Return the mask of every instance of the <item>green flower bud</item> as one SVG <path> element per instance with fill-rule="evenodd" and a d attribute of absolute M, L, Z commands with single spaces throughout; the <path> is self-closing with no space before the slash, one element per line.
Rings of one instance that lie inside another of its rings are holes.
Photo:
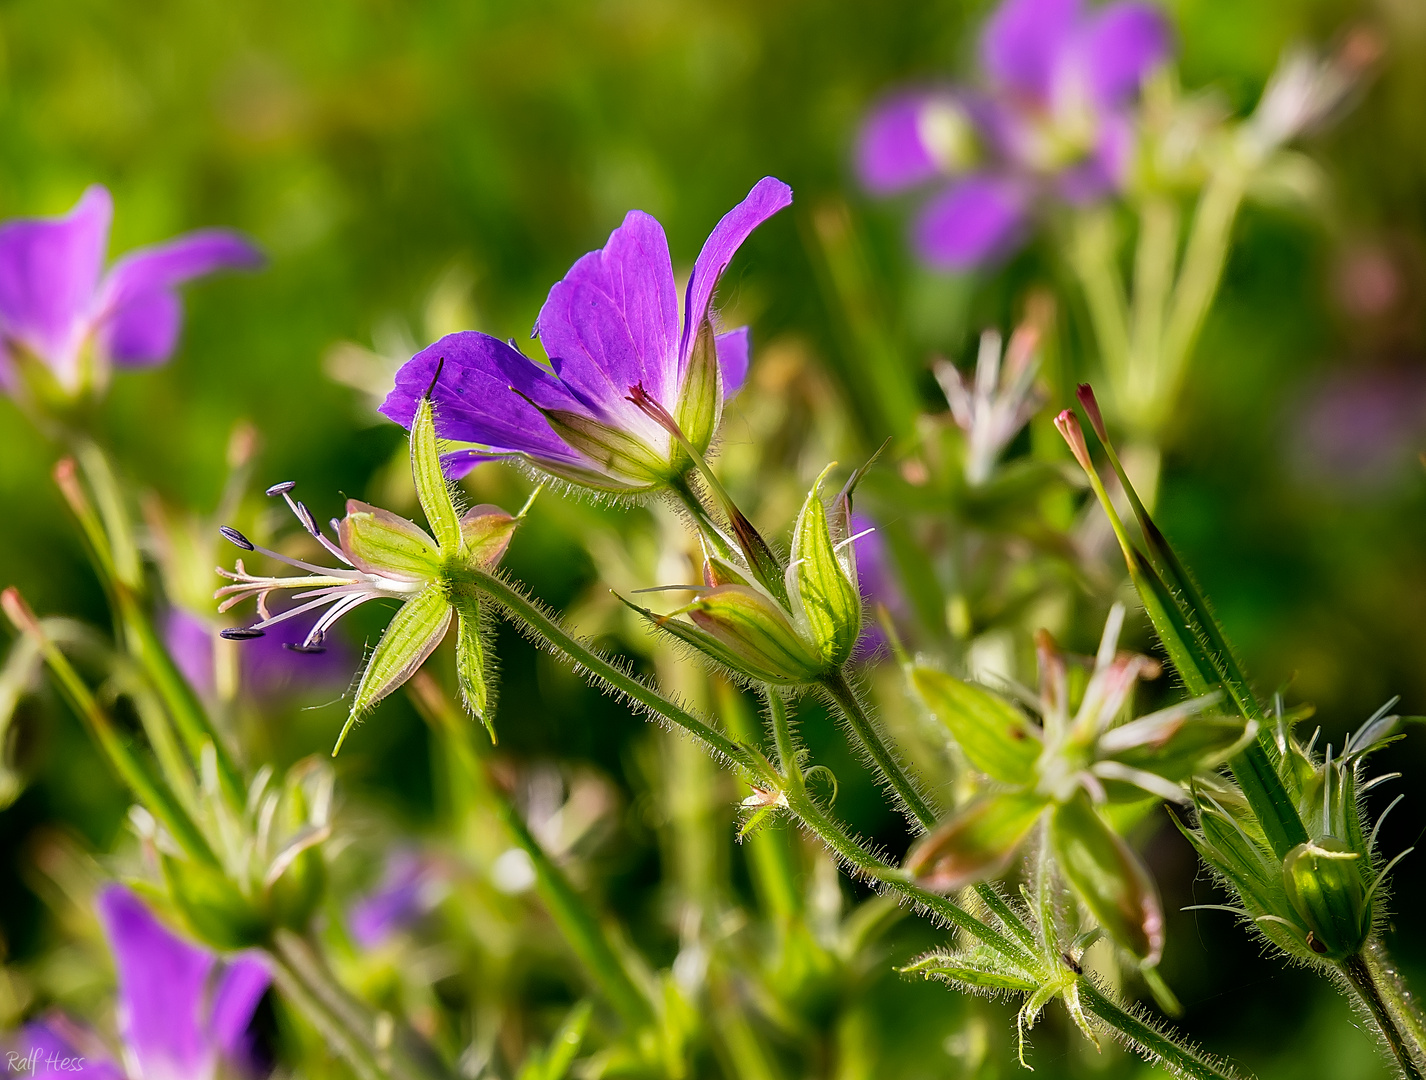
<path fill-rule="evenodd" d="M 812 487 L 797 520 L 788 577 L 788 592 L 800 606 L 812 639 L 826 668 L 838 668 L 848 660 L 861 630 L 862 606 L 850 542 L 835 545 L 828 513 L 819 492 L 820 483 L 832 466 L 828 466 Z"/>
<path fill-rule="evenodd" d="M 994 779 L 1008 784 L 1031 785 L 1035 778 L 1035 765 L 1042 752 L 1041 731 L 1018 708 L 997 695 L 932 668 L 917 666 L 911 672 L 912 683 L 929 710 L 949 731 L 973 767 Z"/>
<path fill-rule="evenodd" d="M 918 842 L 907 857 L 906 868 L 921 886 L 940 892 L 951 892 L 970 884 L 997 876 L 1007 867 L 1016 849 L 1049 804 L 1048 800 L 1031 792 L 995 793 L 972 802 Z"/>
<path fill-rule="evenodd" d="M 760 591 L 747 586 L 723 585 L 706 592 L 685 609 L 689 617 L 703 633 L 697 636 L 679 635 L 739 672 L 760 680 L 781 683 L 805 683 L 813 681 L 826 670 L 825 665 L 794 627 L 781 607 Z M 666 619 L 659 624 L 669 630 L 678 624 Z"/>
<path fill-rule="evenodd" d="M 1307 943 L 1314 953 L 1328 960 L 1341 960 L 1360 952 L 1370 931 L 1371 918 L 1362 877 L 1360 854 L 1349 850 L 1337 839 L 1329 836 L 1294 847 L 1283 860 L 1283 880 L 1289 902 L 1308 929 Z"/>

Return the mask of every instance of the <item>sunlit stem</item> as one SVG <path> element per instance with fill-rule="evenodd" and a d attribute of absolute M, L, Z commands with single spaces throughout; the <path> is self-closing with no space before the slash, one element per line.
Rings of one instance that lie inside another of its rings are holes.
<path fill-rule="evenodd" d="M 63 652 L 43 628 L 16 589 L 10 588 L 0 595 L 0 604 L 17 630 L 30 636 L 40 650 L 62 693 L 81 720 L 95 743 L 120 779 L 167 830 L 188 856 L 211 866 L 219 864 L 209 844 L 172 791 L 152 775 L 148 766 L 132 749 Z"/>
<path fill-rule="evenodd" d="M 553 647 L 596 679 L 631 700 L 635 705 L 660 717 L 697 739 L 712 753 L 730 763 L 749 780 L 764 786 L 777 782 L 777 776 L 769 762 L 756 751 L 729 738 L 686 710 L 667 701 L 657 691 L 624 670 L 567 631 L 558 620 L 546 612 L 519 589 L 501 577 L 478 569 L 468 571 L 469 584 L 505 610 L 518 626 L 537 639 Z"/>
<path fill-rule="evenodd" d="M 771 687 L 766 687 L 765 694 L 774 732 L 775 744 L 787 787 L 800 792 L 804 786 L 804 779 L 790 725 L 786 703 L 781 694 Z"/>
<path fill-rule="evenodd" d="M 842 714 L 860 744 L 871 758 L 887 785 L 892 789 L 911 819 L 924 830 L 933 829 L 938 815 L 918 789 L 878 731 L 876 723 L 869 714 L 841 671 L 823 679 L 823 686 Z"/>
<path fill-rule="evenodd" d="M 1191 1048 L 1176 1042 L 1172 1036 L 1156 1028 L 1112 1000 L 1099 989 L 1089 977 L 1079 979 L 1077 985 L 1081 1005 L 1090 1014 L 1157 1059 L 1177 1075 L 1198 1080 L 1234 1080 L 1236 1074 L 1213 1063 Z"/>
<path fill-rule="evenodd" d="M 453 786 L 467 796 L 477 793 L 503 825 L 513 842 L 528 856 L 535 873 L 535 888 L 561 933 L 611 1005 L 632 1027 L 644 1027 L 654 1019 L 653 1009 L 595 911 L 588 906 L 568 878 L 530 832 L 517 809 L 492 780 L 471 736 L 476 729 L 428 674 L 420 673 L 407 686 L 414 703 L 435 731 L 451 761 Z"/>
<path fill-rule="evenodd" d="M 1426 1026 L 1400 975 L 1379 941 L 1373 938 L 1359 955 L 1348 958 L 1339 965 L 1348 982 L 1371 1017 L 1386 1047 L 1407 1080 L 1421 1080 L 1426 1066 L 1426 1047 L 1423 1043 Z"/>

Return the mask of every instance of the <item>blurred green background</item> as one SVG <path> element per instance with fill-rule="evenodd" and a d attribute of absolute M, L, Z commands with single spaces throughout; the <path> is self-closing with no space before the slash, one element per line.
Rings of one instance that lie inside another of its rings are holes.
<path fill-rule="evenodd" d="M 636 206 L 659 216 L 683 272 L 716 219 L 766 173 L 790 182 L 798 202 L 752 239 L 720 293 L 731 324 L 752 322 L 756 349 L 797 349 L 843 394 L 850 350 L 810 249 L 817 209 L 847 202 L 902 362 L 919 370 L 938 352 L 964 362 L 981 327 L 1006 324 L 1030 285 L 1063 286 L 1042 242 L 1000 272 L 966 280 L 929 274 L 907 259 L 903 207 L 873 204 L 857 193 L 848 154 L 861 111 L 894 83 L 969 71 L 983 4 L 773 0 L 529 0 L 523 3 L 6 0 L 0 11 L 0 216 L 63 213 L 93 180 L 115 192 L 114 253 L 197 226 L 226 223 L 252 233 L 272 257 L 267 271 L 192 288 L 182 349 L 167 369 L 117 377 L 101 422 L 128 476 L 174 503 L 211 511 L 224 479 L 224 448 L 235 421 L 250 419 L 263 436 L 256 480 L 296 479 L 319 517 L 338 511 L 340 497 L 389 490 L 401 433 L 323 371 L 341 341 L 381 350 L 461 326 L 524 338 L 549 285 Z M 1426 710 L 1426 475 L 1416 455 L 1426 444 L 1426 9 L 1413 0 L 1172 4 L 1185 87 L 1213 86 L 1238 111 L 1250 106 L 1286 44 L 1329 40 L 1360 21 L 1376 26 L 1390 45 L 1381 72 L 1346 119 L 1310 144 L 1333 183 L 1328 215 L 1248 208 L 1167 449 L 1161 523 L 1184 551 L 1265 690 L 1294 678 L 1291 695 L 1317 702 L 1326 737 L 1335 740 L 1395 693 L 1407 713 Z M 1280 969 L 1220 913 L 1174 914 L 1165 971 L 1188 1007 L 1182 1027 L 1203 1045 L 1269 1077 L 1386 1075 L 1343 1002 L 1312 977 Z M 48 948 L 52 934 L 23 869 L 35 828 L 65 822 L 102 850 L 120 830 L 123 799 L 71 719 L 41 702 L 18 733 L 33 786 L 0 817 L 0 942 L 14 961 Z M 54 454 L 9 401 L 0 400 L 0 584 L 19 584 L 37 610 L 105 621 L 103 598 L 48 475 Z M 631 763 L 649 729 L 502 633 L 502 749 L 520 758 L 591 762 L 636 798 L 644 781 Z M 415 831 L 430 817 L 432 796 L 425 730 L 404 702 L 394 699 L 355 734 L 339 763 L 348 789 Z M 876 988 L 882 1037 L 907 1077 L 958 1075 L 942 1041 L 959 1029 L 960 1011 L 950 992 L 888 974 Z M 595 587 L 593 564 L 567 531 L 610 514 L 557 508 L 549 495 L 511 548 L 510 569 L 561 609 Z M 608 900 L 631 917 L 654 902 L 661 855 L 645 829 L 630 828 Z M 1170 910 L 1213 895 L 1185 844 L 1165 826 L 1149 847 Z M 1408 917 L 1426 888 L 1426 860 L 1411 857 L 1399 869 L 1395 950 L 1418 980 L 1426 977 L 1426 930 Z M 1099 1075 L 1094 1057 L 1063 1034 L 1062 1014 L 1036 1036 L 1035 1075 Z M 286 761 L 329 747 L 343 710 L 329 703 L 271 735 Z M 1389 852 L 1416 841 L 1426 810 L 1415 790 L 1384 830 Z M 1382 761 L 1418 777 L 1426 757 L 1417 733 Z M 1060 292 L 1067 356 L 1085 335 L 1076 296 Z M 1000 1009 L 989 1031 L 1007 1065 L 1014 1026 Z M 889 960 L 924 947 L 929 932 L 908 927 Z M 354 641 L 381 625 L 376 617 L 352 628 Z M 1135 1074 L 1121 1054 L 1111 1070 Z"/>

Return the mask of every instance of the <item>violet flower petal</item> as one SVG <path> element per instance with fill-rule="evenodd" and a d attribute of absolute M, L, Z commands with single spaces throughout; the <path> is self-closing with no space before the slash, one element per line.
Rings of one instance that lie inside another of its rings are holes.
<path fill-rule="evenodd" d="M 742 244 L 759 225 L 792 202 L 792 188 L 770 175 L 758 181 L 745 199 L 727 213 L 714 228 L 699 253 L 687 286 L 683 324 L 679 353 L 679 373 L 680 379 L 688 361 L 697 329 L 707 314 L 718 280 Z"/>
<path fill-rule="evenodd" d="M 407 428 L 442 359 L 443 371 L 433 390 L 437 431 L 445 439 L 478 443 L 506 453 L 525 453 L 531 457 L 584 466 L 589 464 L 561 441 L 535 406 L 587 413 L 586 406 L 549 372 L 501 340 L 470 330 L 449 335 L 418 353 L 399 370 L 394 388 L 379 410 L 389 418 Z"/>
<path fill-rule="evenodd" d="M 750 332 L 748 327 L 743 327 L 714 336 L 716 356 L 722 375 L 724 396 L 725 400 L 737 392 L 745 381 L 750 361 Z"/>
<path fill-rule="evenodd" d="M 1062 52 L 1071 39 L 1080 11 L 1079 0 L 1005 0 L 986 23 L 980 41 L 980 62 L 992 79 L 1010 89 L 1043 101 L 1047 100 Z"/>
<path fill-rule="evenodd" d="M 263 265 L 263 256 L 249 240 L 228 229 L 206 229 L 186 234 L 170 241 L 132 251 L 115 262 L 101 286 L 97 312 L 102 343 L 113 362 L 128 366 L 149 366 L 167 361 L 176 346 L 183 313 L 174 289 L 183 282 L 224 269 L 255 269 Z"/>
<path fill-rule="evenodd" d="M 113 885 L 99 894 L 97 905 L 116 963 L 119 984 L 121 1037 L 147 1080 L 201 1080 L 214 1074 L 218 1053 L 203 1029 L 201 1012 L 209 979 L 216 961 L 211 954 L 172 935 L 128 889 Z"/>
<path fill-rule="evenodd" d="M 1078 30 L 1062 61 L 1070 70 L 1056 75 L 1057 80 L 1067 77 L 1078 79 L 1093 101 L 1103 109 L 1124 103 L 1137 92 L 1144 77 L 1169 56 L 1172 45 L 1170 28 L 1164 14 L 1152 6 L 1130 0 L 1120 0 L 1093 12 Z"/>
<path fill-rule="evenodd" d="M 168 610 L 162 617 L 162 629 L 165 645 L 175 664 L 191 687 L 205 697 L 212 694 L 215 682 L 213 632 L 210 622 L 182 608 L 176 607 Z"/>
<path fill-rule="evenodd" d="M 1011 179 L 978 173 L 964 179 L 928 202 L 915 226 L 915 242 L 923 258 L 934 266 L 951 270 L 966 270 L 1007 255 L 1020 243 L 1027 222 L 1028 196 L 1022 185 Z"/>
<path fill-rule="evenodd" d="M 395 933 L 412 925 L 428 912 L 430 864 L 415 851 L 399 848 L 390 855 L 380 884 L 370 893 L 356 901 L 350 908 L 348 919 L 352 937 L 363 948 L 372 949 L 381 945 Z"/>
<path fill-rule="evenodd" d="M 926 107 L 947 96 L 943 93 L 916 91 L 892 96 L 874 108 L 864 122 L 858 138 L 855 161 L 859 179 L 870 192 L 882 195 L 893 194 L 929 181 L 940 174 L 940 166 L 923 139 L 922 116 Z"/>
<path fill-rule="evenodd" d="M 107 189 L 97 184 L 87 189 L 71 212 L 63 217 L 15 220 L 0 227 L 0 336 L 19 343 L 59 369 L 72 364 L 84 330 L 84 320 L 93 300 L 103 262 L 112 212 L 112 199 Z"/>
<path fill-rule="evenodd" d="M 645 424 L 644 414 L 626 400 L 633 386 L 639 384 L 660 403 L 672 407 L 677 375 L 675 350 L 678 331 L 677 294 L 666 236 L 658 221 L 642 211 L 630 211 L 603 248 L 583 256 L 551 290 L 538 316 L 535 330 L 561 382 L 610 419 L 633 420 L 636 427 Z"/>
<path fill-rule="evenodd" d="M 257 953 L 237 957 L 224 972 L 214 992 L 208 1026 L 209 1038 L 224 1060 L 250 1065 L 252 1052 L 248 1031 L 253 1016 L 271 981 L 270 970 Z"/>

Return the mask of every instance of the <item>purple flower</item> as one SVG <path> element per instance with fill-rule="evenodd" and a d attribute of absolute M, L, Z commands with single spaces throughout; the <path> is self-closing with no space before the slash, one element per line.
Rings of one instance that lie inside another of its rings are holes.
<path fill-rule="evenodd" d="M 0 226 L 0 389 L 13 389 L 20 371 L 31 361 L 40 364 L 67 395 L 101 384 L 109 366 L 146 367 L 164 363 L 175 350 L 182 319 L 182 307 L 175 290 L 182 282 L 226 268 L 257 268 L 263 257 L 247 239 L 229 230 L 205 229 L 127 253 L 103 272 L 112 208 L 111 194 L 101 185 L 92 185 L 69 214 L 56 218 L 17 219 Z"/>
<path fill-rule="evenodd" d="M 670 254 L 662 226 L 648 214 L 632 210 L 604 247 L 581 258 L 551 291 L 534 328 L 551 362 L 548 368 L 525 357 L 512 345 L 478 332 L 453 333 L 417 354 L 398 373 L 395 388 L 380 411 L 406 427 L 439 369 L 433 392 L 438 432 L 443 438 L 477 444 L 479 449 L 460 450 L 443 458 L 449 475 L 459 477 L 480 461 L 518 456 L 558 478 L 603 490 L 628 492 L 654 489 L 683 474 L 692 463 L 669 430 L 674 421 L 699 453 L 711 444 L 725 397 L 740 387 L 748 367 L 749 341 L 746 327 L 715 335 L 710 305 L 719 277 L 753 229 L 792 201 L 790 187 L 768 176 L 717 224 L 695 262 L 680 314 Z"/>
<path fill-rule="evenodd" d="M 254 641 L 239 653 L 239 690 L 249 698 L 270 701 L 285 695 L 346 686 L 357 666 L 354 657 L 339 643 L 327 637 L 325 650 L 293 649 L 307 638 L 318 618 L 310 614 L 293 620 L 284 634 L 269 635 Z M 166 646 L 182 674 L 201 695 L 212 695 L 216 689 L 214 652 L 220 628 L 216 622 L 175 606 L 163 616 L 162 627 Z"/>
<path fill-rule="evenodd" d="M 378 947 L 396 933 L 414 924 L 434 907 L 444 886 L 432 860 L 411 849 L 398 849 L 390 855 L 381 881 L 377 888 L 354 903 L 349 910 L 349 924 L 352 936 L 359 945 L 369 950 Z"/>
<path fill-rule="evenodd" d="M 92 1034 L 59 1016 L 28 1025 L 4 1051 L 25 1061 L 35 1077 L 81 1076 L 112 1080 L 214 1080 L 221 1064 L 241 1074 L 253 1071 L 247 1028 L 271 979 L 264 963 L 252 956 L 242 956 L 224 965 L 212 954 L 171 934 L 130 890 L 113 885 L 99 895 L 97 908 L 117 964 L 119 988 L 119 1024 L 127 1069 L 121 1069 L 108 1059 Z"/>
<path fill-rule="evenodd" d="M 929 264 L 961 271 L 1009 254 L 1026 236 L 1033 207 L 1047 195 L 1077 204 L 1095 199 L 1122 186 L 1133 146 L 1132 103 L 1143 77 L 1169 54 L 1169 27 L 1158 10 L 1134 0 L 1119 0 L 1087 13 L 1077 0 L 1006 0 L 985 25 L 978 50 L 986 84 L 981 90 L 938 88 L 898 93 L 873 110 L 861 131 L 856 164 L 863 183 L 875 194 L 891 194 L 948 177 L 952 180 L 926 202 L 914 229 L 916 247 Z M 976 142 L 986 160 L 974 167 Z"/>
<path fill-rule="evenodd" d="M 865 656 L 888 644 L 886 634 L 874 609 L 884 607 L 894 623 L 905 623 L 909 615 L 907 603 L 891 562 L 891 557 L 884 538 L 871 519 L 860 513 L 853 513 L 851 523 L 862 598 L 873 608 L 873 615 L 865 621 L 859 647 Z"/>

